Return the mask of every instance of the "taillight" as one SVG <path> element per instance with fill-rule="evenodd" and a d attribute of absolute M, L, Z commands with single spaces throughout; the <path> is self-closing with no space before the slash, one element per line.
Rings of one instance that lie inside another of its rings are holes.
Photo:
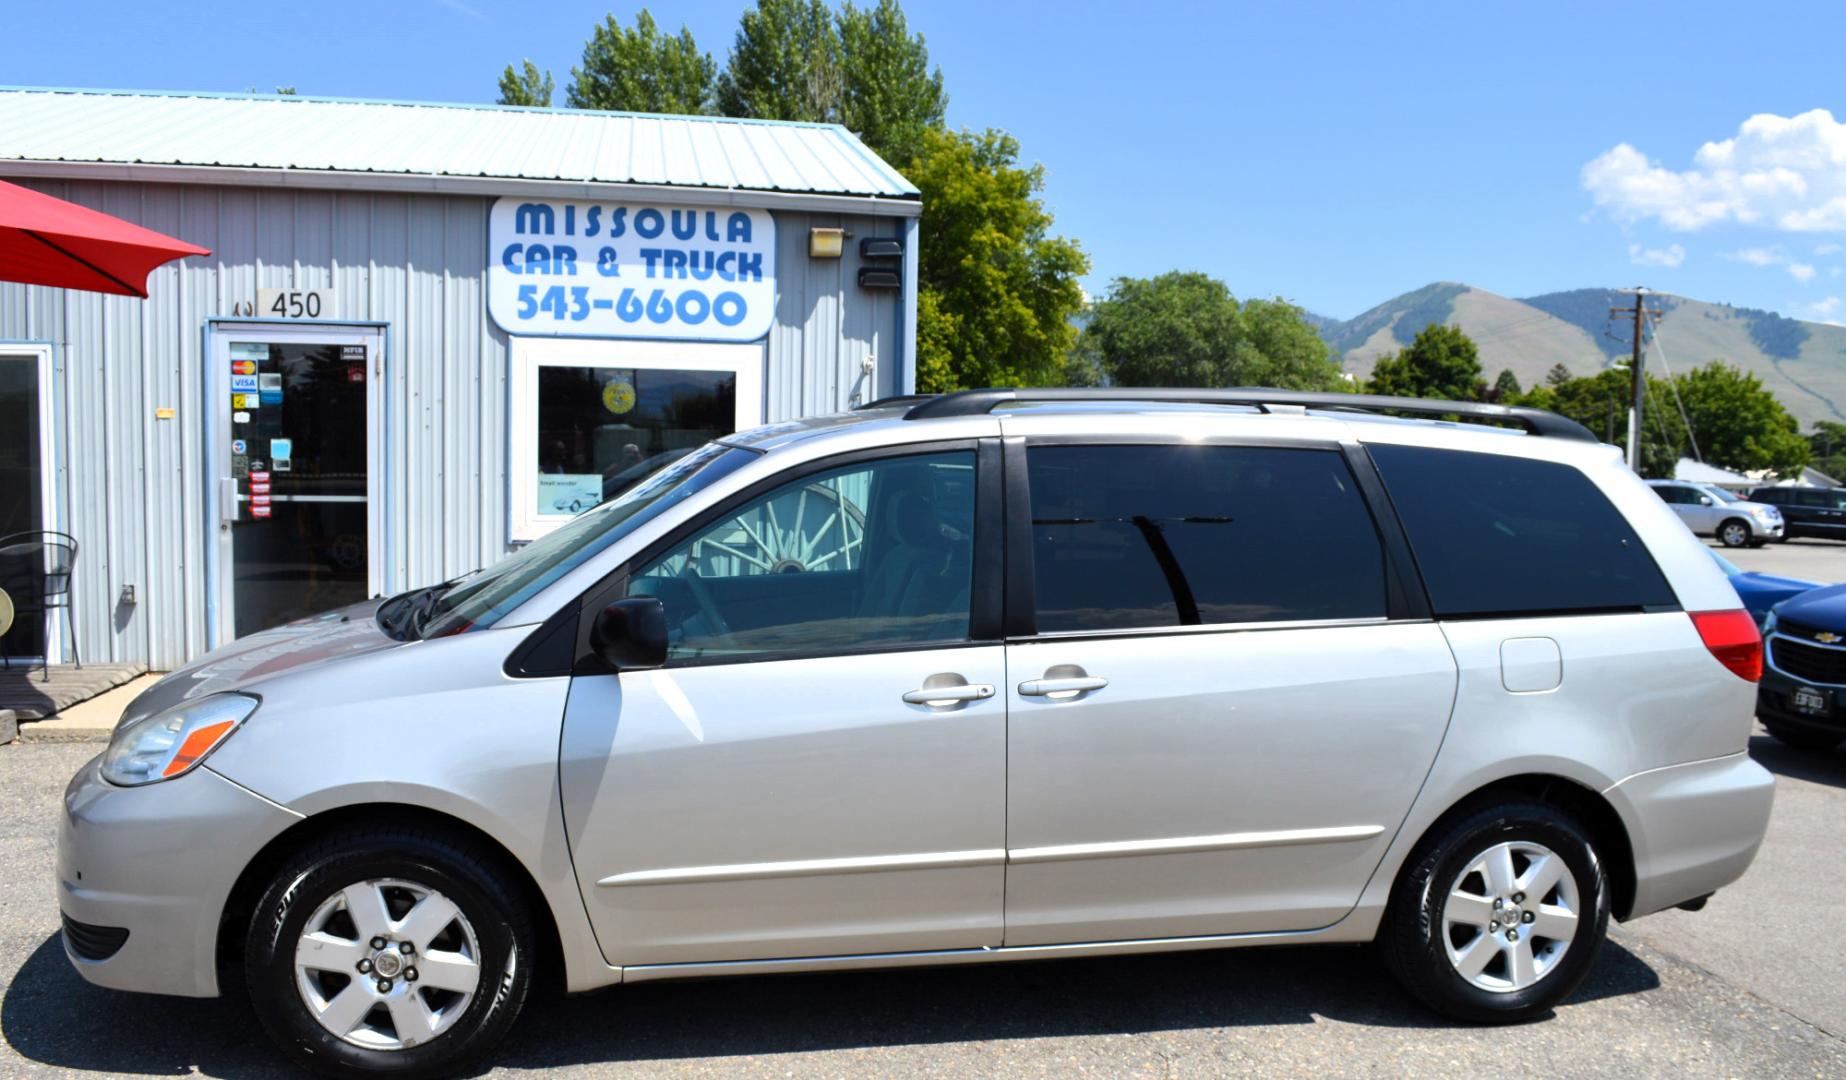
<path fill-rule="evenodd" d="M 1761 681 L 1764 659 L 1762 638 L 1752 617 L 1746 610 L 1737 610 L 1692 612 L 1690 617 L 1705 646 L 1718 661 L 1738 676 L 1752 683 Z"/>

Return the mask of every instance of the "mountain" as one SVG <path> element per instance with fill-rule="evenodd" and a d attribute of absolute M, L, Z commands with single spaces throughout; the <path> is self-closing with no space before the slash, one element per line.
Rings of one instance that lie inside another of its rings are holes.
<path fill-rule="evenodd" d="M 1609 309 L 1629 304 L 1630 297 L 1608 289 L 1577 289 L 1514 300 L 1462 283 L 1440 282 L 1403 294 L 1344 322 L 1310 315 L 1321 336 L 1341 354 L 1346 369 L 1363 379 L 1379 355 L 1394 353 L 1431 322 L 1458 325 L 1479 347 L 1485 378 L 1491 383 L 1502 369 L 1511 369 L 1524 387 L 1532 385 L 1560 362 L 1576 375 L 1590 375 L 1630 356 L 1629 325 L 1610 318 Z M 1820 419 L 1846 422 L 1846 327 L 1790 319 L 1770 312 L 1658 293 L 1649 295 L 1649 306 L 1666 312 L 1658 321 L 1658 347 L 1649 352 L 1649 369 L 1659 374 L 1662 354 L 1671 370 L 1681 372 L 1718 358 L 1757 375 L 1806 427 Z"/>

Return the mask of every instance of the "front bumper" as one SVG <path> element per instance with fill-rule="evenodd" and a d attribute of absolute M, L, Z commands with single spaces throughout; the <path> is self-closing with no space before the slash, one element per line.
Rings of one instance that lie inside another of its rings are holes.
<path fill-rule="evenodd" d="M 1773 654 L 1775 634 L 1765 649 L 1765 668 L 1758 692 L 1757 714 L 1778 726 L 1838 734 L 1846 734 L 1846 687 L 1820 680 L 1804 680 L 1777 667 Z M 1799 688 L 1814 688 L 1824 692 L 1828 704 L 1821 713 L 1798 711 L 1794 705 L 1794 693 Z"/>
<path fill-rule="evenodd" d="M 1630 919 L 1705 896 L 1738 879 L 1753 860 L 1767 829 L 1773 798 L 1774 778 L 1744 752 L 1734 755 L 1651 770 L 1627 778 L 1604 792 L 1628 823 L 1636 870 L 1636 891 Z"/>
<path fill-rule="evenodd" d="M 63 918 L 89 930 L 126 931 L 126 939 L 102 959 L 86 959 L 102 952 L 86 931 L 64 941 L 66 955 L 86 981 L 116 989 L 198 997 L 217 996 L 216 950 L 220 916 L 239 875 L 261 847 L 301 817 L 203 768 L 173 780 L 132 788 L 112 786 L 99 776 L 97 759 L 82 767 L 66 788 L 57 859 L 58 902 Z"/>

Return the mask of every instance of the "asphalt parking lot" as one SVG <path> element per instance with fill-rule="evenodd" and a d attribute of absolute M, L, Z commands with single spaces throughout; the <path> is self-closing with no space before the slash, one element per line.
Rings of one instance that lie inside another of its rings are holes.
<path fill-rule="evenodd" d="M 1474 1028 L 1445 1022 L 1404 999 L 1364 948 L 1268 949 L 918 971 L 645 984 L 578 998 L 535 1001 L 500 1054 L 494 1076 L 555 1067 L 582 1076 L 1163 1076 L 1252 1074 L 1693 1077 L 1744 1076 L 1846 1076 L 1846 954 L 1835 918 L 1846 877 L 1836 834 L 1846 811 L 1846 753 L 1799 755 L 1758 736 L 1752 750 L 1781 777 L 1775 815 L 1765 848 L 1749 875 L 1698 913 L 1670 912 L 1616 928 L 1586 985 L 1550 1019 L 1516 1028 Z M 55 819 L 62 785 L 95 745 L 35 744 L 0 747 L 0 1077 L 111 1075 L 290 1076 L 241 1002 L 139 997 L 94 988 L 78 979 L 60 951 L 52 886 Z"/>
<path fill-rule="evenodd" d="M 1766 545 L 1760 548 L 1726 549 L 1711 539 L 1705 542 L 1742 570 L 1762 572 L 1826 583 L 1846 582 L 1846 541 L 1822 540 L 1804 538 Z"/>

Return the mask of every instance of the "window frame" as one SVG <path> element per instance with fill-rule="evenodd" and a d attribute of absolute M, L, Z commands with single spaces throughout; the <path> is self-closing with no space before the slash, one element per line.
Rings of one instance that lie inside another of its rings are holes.
<path fill-rule="evenodd" d="M 0 362 L 13 361 L 33 365 L 36 372 L 40 497 L 39 514 L 41 530 L 58 531 L 62 526 L 59 514 L 60 501 L 57 477 L 62 463 L 57 453 L 62 445 L 57 425 L 59 385 L 56 380 L 56 345 L 45 340 L 0 340 Z M 63 637 L 56 633 L 55 608 L 42 612 L 41 655 L 36 657 L 14 656 L 19 660 L 38 660 L 50 665 L 63 662 Z"/>
<path fill-rule="evenodd" d="M 739 656 L 704 656 L 670 658 L 662 668 L 672 669 L 993 646 L 1002 644 L 1002 554 L 1003 533 L 1001 449 L 997 437 L 913 442 L 871 448 L 813 459 L 782 470 L 710 506 L 624 562 L 565 609 L 577 613 L 576 647 L 572 675 L 611 675 L 609 665 L 591 648 L 590 637 L 596 614 L 612 602 L 626 597 L 629 581 L 637 569 L 647 565 L 755 501 L 806 477 L 884 460 L 971 451 L 975 458 L 975 509 L 968 637 L 934 642 L 892 642 L 826 649 L 769 651 Z"/>
<path fill-rule="evenodd" d="M 512 336 L 508 346 L 508 390 L 507 503 L 509 539 L 517 544 L 538 539 L 571 519 L 572 514 L 540 514 L 537 509 L 539 371 L 541 367 L 600 368 L 677 371 L 711 371 L 732 374 L 736 382 L 732 434 L 764 424 L 764 379 L 765 349 L 763 344 Z"/>
<path fill-rule="evenodd" d="M 1073 434 L 1005 438 L 1003 447 L 1005 498 L 1004 630 L 1006 642 L 1085 640 L 1290 630 L 1432 621 L 1431 608 L 1404 534 L 1372 462 L 1360 444 L 1331 440 L 1309 440 L 1259 436 L 1181 437 L 1144 434 L 1107 435 Z M 1033 447 L 1085 447 L 1129 446 L 1275 449 L 1337 453 L 1342 458 L 1354 480 L 1361 503 L 1373 524 L 1384 570 L 1386 610 L 1385 616 L 1220 623 L 1040 632 L 1037 627 L 1036 586 L 1031 501 L 1027 454 Z"/>

